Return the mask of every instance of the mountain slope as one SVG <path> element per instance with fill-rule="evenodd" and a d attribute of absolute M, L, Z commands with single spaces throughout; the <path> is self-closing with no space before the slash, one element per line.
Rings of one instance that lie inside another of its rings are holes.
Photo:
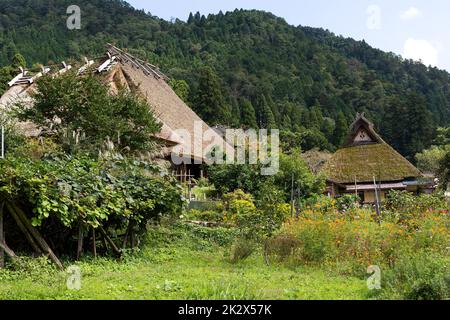
<path fill-rule="evenodd" d="M 189 100 L 196 101 L 199 70 L 206 66 L 212 67 L 221 80 L 223 94 L 233 117 L 228 123 L 240 124 L 239 110 L 250 101 L 259 124 L 264 125 L 266 117 L 273 118 L 278 128 L 299 133 L 299 137 L 312 137 L 311 146 L 334 148 L 327 140 L 338 146 L 340 141 L 334 136 L 346 122 L 336 121 L 342 111 L 348 124 L 356 112 L 365 111 L 389 143 L 411 159 L 413 154 L 430 145 L 435 127 L 450 125 L 450 78 L 447 72 L 402 59 L 392 54 L 371 48 L 367 43 L 339 37 L 321 29 L 291 26 L 282 19 L 266 12 L 237 10 L 229 13 L 205 16 L 198 14 L 190 16 L 187 23 L 176 21 L 171 23 L 134 9 L 125 2 L 116 0 L 77 0 L 82 12 L 82 29 L 69 31 L 66 27 L 66 8 L 73 3 L 68 0 L 1 0 L 0 5 L 0 65 L 8 65 L 16 52 L 22 53 L 30 66 L 34 63 L 60 62 L 65 59 L 103 54 L 105 42 L 111 42 L 161 67 L 169 76 L 187 81 L 190 87 Z M 414 130 L 410 129 L 411 122 L 415 124 Z M 202 116 L 202 109 L 196 111 Z"/>

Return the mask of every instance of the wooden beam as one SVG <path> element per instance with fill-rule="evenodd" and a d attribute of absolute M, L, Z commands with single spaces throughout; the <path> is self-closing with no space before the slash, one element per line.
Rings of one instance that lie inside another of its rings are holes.
<path fill-rule="evenodd" d="M 48 254 L 50 260 L 54 262 L 60 270 L 64 269 L 63 265 L 43 238 L 37 230 L 31 224 L 23 211 L 19 207 L 12 203 L 6 202 L 7 207 L 10 212 L 15 211 L 15 212 L 30 233 L 34 238 L 39 246 L 45 254 Z"/>
<path fill-rule="evenodd" d="M 35 252 L 38 254 L 42 254 L 42 251 L 37 244 L 33 237 L 22 222 L 14 210 L 9 210 L 11 215 L 15 221 L 19 228 L 25 236 Z"/>
<path fill-rule="evenodd" d="M 4 250 L 4 251 L 12 260 L 17 261 L 20 259 L 15 255 L 14 251 L 9 248 L 5 242 L 1 242 L 3 243 L 0 243 L 0 249 Z"/>
<path fill-rule="evenodd" d="M 114 242 L 112 240 L 107 234 L 103 227 L 101 226 L 100 225 L 99 230 L 103 237 L 106 241 L 111 247 L 116 255 L 120 257 L 121 257 L 122 253 L 121 252 Z"/>

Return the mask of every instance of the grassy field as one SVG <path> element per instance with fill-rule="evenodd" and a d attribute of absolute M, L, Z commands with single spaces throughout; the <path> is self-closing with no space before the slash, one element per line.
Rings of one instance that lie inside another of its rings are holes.
<path fill-rule="evenodd" d="M 261 254 L 255 253 L 248 259 L 237 264 L 230 263 L 228 257 L 229 250 L 225 244 L 229 239 L 226 231 L 213 233 L 200 228 L 195 228 L 189 232 L 164 228 L 153 232 L 140 252 L 126 255 L 122 261 L 103 258 L 94 259 L 87 257 L 83 261 L 73 263 L 81 269 L 82 283 L 80 290 L 68 290 L 66 283 L 69 274 L 55 270 L 46 260 L 26 259 L 22 266 L 0 271 L 0 299 L 251 299 L 367 299 L 370 294 L 364 279 L 335 275 L 329 270 L 311 267 L 293 268 L 276 265 L 267 266 L 264 262 Z M 66 267 L 74 262 L 65 261 Z"/>

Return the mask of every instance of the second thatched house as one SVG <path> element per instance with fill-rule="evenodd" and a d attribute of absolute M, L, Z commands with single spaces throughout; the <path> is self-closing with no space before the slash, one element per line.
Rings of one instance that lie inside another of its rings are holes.
<path fill-rule="evenodd" d="M 392 190 L 402 190 L 416 193 L 430 190 L 430 186 L 422 181 L 422 174 L 418 169 L 383 140 L 374 130 L 374 125 L 362 114 L 358 114 L 356 119 L 352 124 L 344 147 L 338 150 L 324 166 L 322 170 L 327 179 L 327 193 L 331 196 L 339 196 L 345 194 L 357 194 L 363 203 L 372 204 L 384 200 L 387 193 Z"/>

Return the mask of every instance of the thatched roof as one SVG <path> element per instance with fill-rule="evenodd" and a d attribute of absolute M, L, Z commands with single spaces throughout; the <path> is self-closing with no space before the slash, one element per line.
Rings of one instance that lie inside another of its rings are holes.
<path fill-rule="evenodd" d="M 353 124 L 345 147 L 337 151 L 325 165 L 322 171 L 329 181 L 342 184 L 347 184 L 356 183 L 372 182 L 375 175 L 377 181 L 389 182 L 390 181 L 402 181 L 406 179 L 420 177 L 421 172 L 377 135 L 369 121 L 359 114 L 357 119 Z M 360 136 L 356 135 L 362 132 Z"/>
<path fill-rule="evenodd" d="M 142 96 L 146 98 L 153 110 L 156 116 L 163 124 L 166 129 L 166 133 L 162 136 L 166 140 L 175 141 L 179 143 L 183 146 L 183 150 L 189 150 L 192 157 L 201 160 L 205 158 L 205 153 L 212 141 L 208 139 L 202 140 L 203 134 L 208 131 L 215 141 L 219 141 L 223 145 L 225 144 L 223 139 L 212 129 L 191 109 L 181 100 L 167 83 L 163 79 L 145 75 L 142 70 L 135 68 L 131 65 L 126 63 L 119 63 L 113 72 L 122 72 L 131 88 L 135 88 Z M 182 137 L 178 130 L 185 130 L 191 137 L 191 141 L 187 141 L 187 137 Z M 196 131 L 196 124 L 200 130 Z"/>
<path fill-rule="evenodd" d="M 0 97 L 0 114 L 8 111 L 10 106 L 17 103 L 22 103 L 26 105 L 32 105 L 33 103 L 30 93 L 32 92 L 34 85 L 26 85 L 17 85 L 10 88 Z M 17 124 L 18 131 L 25 135 L 29 137 L 38 136 L 41 130 L 36 127 L 33 123 L 27 122 L 22 122 Z"/>
<path fill-rule="evenodd" d="M 124 87 L 137 93 L 147 100 L 155 115 L 162 125 L 162 130 L 155 136 L 164 141 L 165 146 L 164 151 L 168 156 L 175 145 L 192 158 L 203 161 L 206 155 L 207 149 L 213 142 L 225 147 L 225 151 L 229 151 L 231 147 L 192 110 L 183 102 L 166 82 L 168 78 L 160 72 L 158 68 L 134 57 L 109 44 L 108 53 L 115 58 L 113 66 L 100 74 L 107 74 L 104 78 L 106 84 L 110 87 L 111 93 L 116 93 L 119 87 Z M 6 109 L 11 105 L 20 101 L 32 106 L 33 102 L 30 96 L 35 87 L 35 83 L 30 85 L 14 85 L 0 98 L 0 109 Z M 39 130 L 30 124 L 20 124 L 27 136 L 35 136 L 39 134 Z M 203 135 L 208 131 L 208 136 L 203 140 Z M 196 126 L 202 128 L 196 132 Z M 184 130 L 184 137 L 179 133 Z"/>

